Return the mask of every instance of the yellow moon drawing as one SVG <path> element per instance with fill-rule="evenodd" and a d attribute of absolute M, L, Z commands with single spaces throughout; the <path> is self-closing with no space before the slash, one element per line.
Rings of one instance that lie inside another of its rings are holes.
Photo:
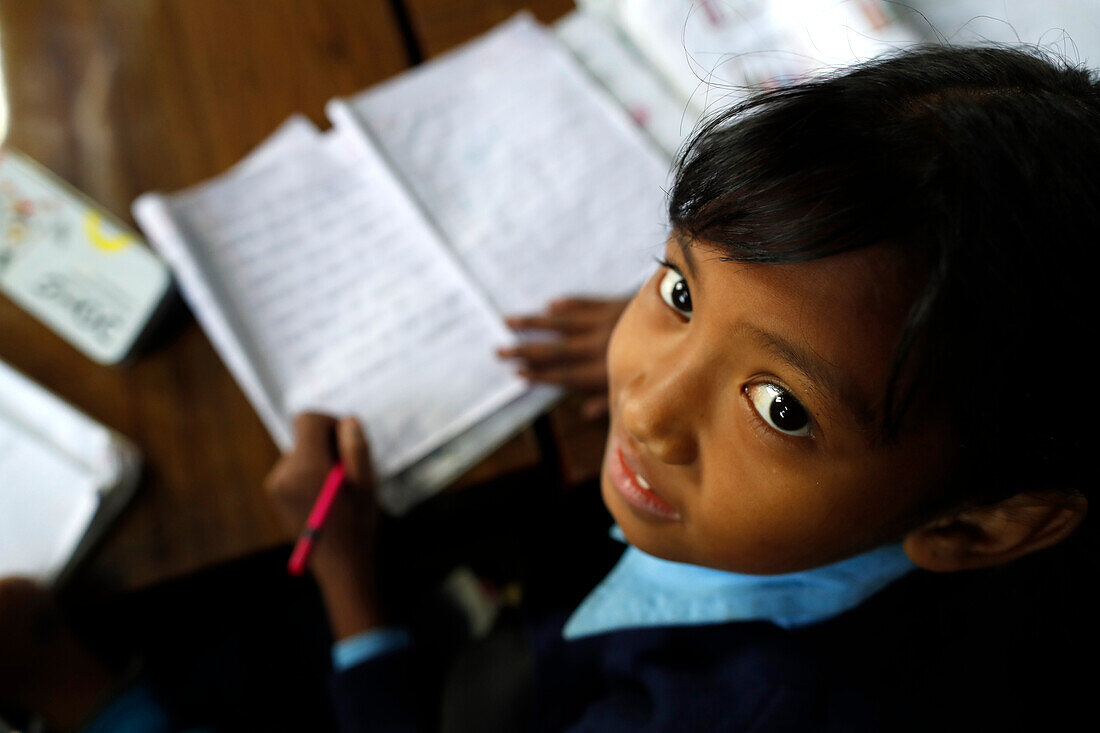
<path fill-rule="evenodd" d="M 108 252 L 117 252 L 132 243 L 133 239 L 129 234 L 121 233 L 112 237 L 105 236 L 101 230 L 102 217 L 95 211 L 86 213 L 84 224 L 85 234 L 95 247 Z"/>

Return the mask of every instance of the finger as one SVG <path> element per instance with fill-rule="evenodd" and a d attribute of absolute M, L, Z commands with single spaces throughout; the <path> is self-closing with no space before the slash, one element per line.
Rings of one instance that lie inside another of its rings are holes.
<path fill-rule="evenodd" d="M 293 453 L 298 456 L 316 461 L 334 462 L 335 458 L 333 451 L 333 437 L 337 422 L 333 417 L 315 413 L 304 413 L 297 415 L 294 421 L 295 441 Z"/>
<path fill-rule="evenodd" d="M 533 342 L 507 348 L 497 349 L 497 355 L 503 358 L 513 358 L 522 360 L 532 365 L 540 366 L 563 362 L 572 362 L 586 359 L 601 358 L 601 349 L 582 339 L 573 338 L 546 342 Z"/>
<path fill-rule="evenodd" d="M 582 311 L 604 310 L 611 301 L 605 299 L 584 297 L 567 297 L 553 300 L 547 305 L 547 313 L 551 315 L 560 315 Z"/>
<path fill-rule="evenodd" d="M 569 316 L 531 315 L 513 316 L 505 318 L 505 323 L 510 329 L 519 331 L 524 330 L 547 330 L 567 334 L 580 332 L 588 329 L 590 325 L 587 321 L 581 321 Z"/>
<path fill-rule="evenodd" d="M 294 497 L 304 492 L 312 496 L 321 488 L 317 481 L 318 467 L 329 467 L 335 459 L 321 460 L 311 457 L 303 458 L 297 453 L 281 458 L 265 478 L 263 485 L 265 491 L 269 496 L 279 499 L 289 499 L 294 501 Z"/>
<path fill-rule="evenodd" d="M 345 417 L 339 421 L 337 428 L 337 442 L 340 459 L 344 465 L 347 478 L 353 484 L 364 487 L 370 487 L 373 483 L 373 471 L 369 449 L 369 444 L 358 420 L 353 417 Z"/>
<path fill-rule="evenodd" d="M 581 414 L 584 419 L 589 420 L 595 420 L 608 414 L 609 410 L 609 400 L 607 394 L 601 394 L 585 400 L 581 406 Z"/>
<path fill-rule="evenodd" d="M 518 371 L 520 375 L 531 382 L 553 384 L 581 391 L 602 391 L 607 389 L 607 375 L 606 366 L 602 361 L 573 365 L 564 365 L 541 368 L 524 368 Z"/>

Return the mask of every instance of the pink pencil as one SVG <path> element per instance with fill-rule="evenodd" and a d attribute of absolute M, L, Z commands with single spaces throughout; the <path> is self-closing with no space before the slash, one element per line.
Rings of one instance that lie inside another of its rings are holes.
<path fill-rule="evenodd" d="M 321 529 L 345 479 L 345 466 L 338 462 L 329 472 L 316 501 L 309 514 L 305 525 L 297 540 L 288 563 L 288 572 L 293 576 L 303 575 L 310 554 Z"/>

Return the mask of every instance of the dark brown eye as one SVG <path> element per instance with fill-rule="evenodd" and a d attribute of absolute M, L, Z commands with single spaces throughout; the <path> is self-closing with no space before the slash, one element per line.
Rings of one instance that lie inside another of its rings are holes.
<path fill-rule="evenodd" d="M 774 384 L 765 383 L 748 387 L 746 391 L 754 408 L 769 426 L 784 434 L 799 437 L 807 437 L 811 435 L 810 419 L 806 410 L 792 394 Z"/>
<path fill-rule="evenodd" d="M 659 291 L 662 298 L 667 304 L 685 318 L 690 318 L 692 314 L 692 304 L 690 292 L 685 279 L 680 273 L 673 269 L 667 269 L 659 282 Z"/>

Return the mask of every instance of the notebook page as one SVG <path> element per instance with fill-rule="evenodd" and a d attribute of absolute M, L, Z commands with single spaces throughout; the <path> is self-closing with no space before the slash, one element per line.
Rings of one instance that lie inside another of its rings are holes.
<path fill-rule="evenodd" d="M 639 286 L 666 236 L 665 192 L 668 163 L 618 106 L 586 76 L 566 50 L 527 15 L 520 15 L 471 43 L 342 103 L 331 103 L 328 112 L 338 128 L 363 124 L 474 278 L 502 313 L 541 310 L 548 299 L 565 294 L 622 295 Z"/>
<path fill-rule="evenodd" d="M 234 314 L 223 308 L 223 297 L 219 295 L 220 284 L 216 278 L 209 278 L 197 259 L 191 240 L 182 230 L 173 213 L 167 196 L 157 193 L 147 193 L 138 197 L 132 205 L 133 216 L 149 242 L 170 266 L 182 296 L 222 360 L 254 408 L 277 445 L 285 449 L 293 444 L 292 428 L 277 406 L 276 393 L 262 362 L 242 340 L 244 332 L 243 326 L 234 320 Z"/>
<path fill-rule="evenodd" d="M 361 416 L 369 432 L 380 473 L 394 473 L 522 391 L 524 384 L 493 356 L 493 348 L 513 338 L 469 283 L 373 150 L 332 134 L 319 137 L 314 147 L 296 145 L 252 172 L 243 169 L 167 199 L 173 219 L 186 239 L 214 298 L 195 301 L 198 317 L 219 308 L 252 364 L 263 368 L 278 424 L 273 432 L 283 449 L 290 446 L 292 414 L 308 409 Z"/>
<path fill-rule="evenodd" d="M 49 583 L 67 562 L 82 538 L 98 507 L 98 478 L 94 472 L 72 460 L 36 436 L 4 413 L 0 413 L 0 505 L 0 577 L 11 575 L 28 575 Z"/>
<path fill-rule="evenodd" d="M 278 445 L 284 449 L 293 443 L 291 426 L 277 406 L 274 388 L 261 360 L 240 340 L 244 331 L 242 324 L 233 321 L 234 315 L 221 307 L 222 298 L 216 290 L 219 284 L 216 278 L 208 278 L 197 260 L 191 244 L 173 216 L 168 197 L 157 193 L 146 193 L 137 198 L 132 206 L 135 219 L 146 234 L 149 241 L 169 264 L 180 287 L 182 295 L 201 324 L 206 334 Z M 244 158 L 222 176 L 225 180 L 249 174 L 259 174 L 265 166 L 291 151 L 313 149 L 320 133 L 309 120 L 299 115 L 293 115 Z"/>

